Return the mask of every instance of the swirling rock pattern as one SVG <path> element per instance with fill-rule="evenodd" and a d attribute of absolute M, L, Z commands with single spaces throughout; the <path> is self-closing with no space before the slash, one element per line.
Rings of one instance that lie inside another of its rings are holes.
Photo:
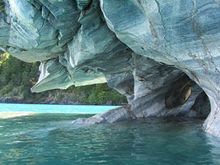
<path fill-rule="evenodd" d="M 211 112 L 204 124 L 204 131 L 220 137 L 220 29 L 220 0 L 214 0 L 5 0 L 5 11 L 0 13 L 0 45 L 1 49 L 22 60 L 28 62 L 41 61 L 41 74 L 38 82 L 31 90 L 37 92 L 58 88 L 65 89 L 72 85 L 77 86 L 107 82 L 109 86 L 115 89 L 127 97 L 129 106 L 125 109 L 113 111 L 110 117 L 118 120 L 123 119 L 132 119 L 153 116 L 176 116 L 182 114 L 189 116 L 197 106 L 193 105 L 198 96 L 203 90 L 210 100 Z M 181 78 L 188 77 L 191 81 L 187 88 L 176 84 Z M 185 101 L 174 101 L 182 99 L 177 97 L 183 97 Z M 99 117 L 95 117 L 91 121 L 98 118 L 102 121 Z M 105 121 L 108 121 L 105 113 Z"/>

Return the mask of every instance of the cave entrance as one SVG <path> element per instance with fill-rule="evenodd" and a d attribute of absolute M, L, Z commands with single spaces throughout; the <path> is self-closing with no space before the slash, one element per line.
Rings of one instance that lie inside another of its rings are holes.
<path fill-rule="evenodd" d="M 208 97 L 202 89 L 192 80 L 184 73 L 182 73 L 171 85 L 165 95 L 165 107 L 169 110 L 175 108 L 179 108 L 177 107 L 182 106 L 187 103 L 190 98 L 191 103 L 193 100 L 193 102 L 184 115 L 188 117 L 192 117 L 197 118 L 206 119 L 209 114 L 211 110 L 210 103 Z"/>

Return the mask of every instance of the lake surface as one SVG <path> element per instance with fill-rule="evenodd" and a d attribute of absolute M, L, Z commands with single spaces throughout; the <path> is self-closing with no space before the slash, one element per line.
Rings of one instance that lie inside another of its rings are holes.
<path fill-rule="evenodd" d="M 120 106 L 105 106 L 79 105 L 62 105 L 44 104 L 8 104 L 0 103 L 0 112 L 23 112 L 42 113 L 63 113 L 82 114 L 93 114 L 102 113 L 115 108 L 117 108 Z"/>
<path fill-rule="evenodd" d="M 150 119 L 139 121 L 122 122 L 114 124 L 107 124 L 82 127 L 72 125 L 71 121 L 79 117 L 88 117 L 91 115 L 57 114 L 37 114 L 37 115 L 8 119 L 0 119 L 0 165 L 77 165 L 165 165 L 212 165 L 220 165 L 220 139 L 208 136 L 201 130 L 202 121 L 198 120 L 168 119 Z"/>

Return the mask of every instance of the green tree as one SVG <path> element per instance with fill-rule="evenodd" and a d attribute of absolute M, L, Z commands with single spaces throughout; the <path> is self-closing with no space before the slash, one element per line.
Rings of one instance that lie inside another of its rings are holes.
<path fill-rule="evenodd" d="M 57 103 L 62 102 L 66 102 L 66 100 L 78 102 L 85 104 L 104 104 L 108 103 L 117 104 L 125 103 L 126 101 L 125 97 L 121 95 L 115 91 L 111 89 L 105 84 L 92 85 L 88 86 L 78 87 L 71 87 L 66 90 L 54 90 L 37 94 L 31 93 L 30 89 L 37 81 L 38 73 L 38 69 L 39 63 L 25 63 L 11 56 L 6 53 L 0 54 L 0 97 L 6 97 L 11 98 L 18 97 L 23 100 L 23 102 L 37 103 L 44 102 L 47 100 L 55 100 Z"/>

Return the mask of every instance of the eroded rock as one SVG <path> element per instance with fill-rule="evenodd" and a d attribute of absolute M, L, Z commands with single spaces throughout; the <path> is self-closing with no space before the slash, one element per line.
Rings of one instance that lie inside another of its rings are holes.
<path fill-rule="evenodd" d="M 193 82 L 187 75 L 183 74 L 184 75 L 180 75 L 180 77 L 175 81 L 173 83 L 171 87 L 168 91 L 165 96 L 165 102 L 166 108 L 170 109 L 182 105 L 188 100 L 192 93 L 192 88 Z"/>
<path fill-rule="evenodd" d="M 99 116 L 94 117 L 84 122 L 91 123 L 99 123 L 109 120 L 110 123 L 129 118 L 139 118 L 153 116 L 172 116 L 181 115 L 192 116 L 192 109 L 203 105 L 197 100 L 203 100 L 199 95 L 203 90 L 210 100 L 211 112 L 205 122 L 204 129 L 211 134 L 220 136 L 220 60 L 220 2 L 215 0 L 169 0 L 165 1 L 159 0 L 60 0 L 5 0 L 5 6 L 4 11 L 0 10 L 0 45 L 1 49 L 22 60 L 28 62 L 41 61 L 41 73 L 38 83 L 31 89 L 35 92 L 39 92 L 52 89 L 64 89 L 72 85 L 77 86 L 107 82 L 110 86 L 128 98 L 129 110 L 119 110 L 106 113 L 104 118 Z"/>
<path fill-rule="evenodd" d="M 133 119 L 133 117 L 129 108 L 127 107 L 120 107 L 102 114 L 98 114 L 89 118 L 80 118 L 73 121 L 72 124 L 77 125 L 84 126 L 88 126 L 96 124 L 107 123 L 111 123 L 118 122 L 120 121 Z"/>
<path fill-rule="evenodd" d="M 193 106 L 192 105 L 191 112 L 189 114 L 190 116 L 200 118 L 205 118 L 203 119 L 207 118 L 208 114 L 209 116 L 210 110 L 211 110 L 209 101 L 208 96 L 204 93 L 206 92 L 201 92 L 196 99 Z"/>
<path fill-rule="evenodd" d="M 220 21 L 219 17 L 220 13 L 220 6 L 218 1 L 212 0 L 195 0 L 191 1 L 183 0 L 178 0 L 160 1 L 162 0 L 149 1 L 121 0 L 123 1 L 101 0 L 101 7 L 107 23 L 110 29 L 116 34 L 119 39 L 129 47 L 137 54 L 150 58 L 158 62 L 162 62 L 168 65 L 172 65 L 184 72 L 204 90 L 208 96 L 211 104 L 211 112 L 204 125 L 205 130 L 208 132 L 218 136 L 220 135 L 220 122 L 219 87 L 220 83 L 219 78 L 220 74 L 219 69 L 220 63 L 219 59 L 220 33 L 219 29 Z"/>

